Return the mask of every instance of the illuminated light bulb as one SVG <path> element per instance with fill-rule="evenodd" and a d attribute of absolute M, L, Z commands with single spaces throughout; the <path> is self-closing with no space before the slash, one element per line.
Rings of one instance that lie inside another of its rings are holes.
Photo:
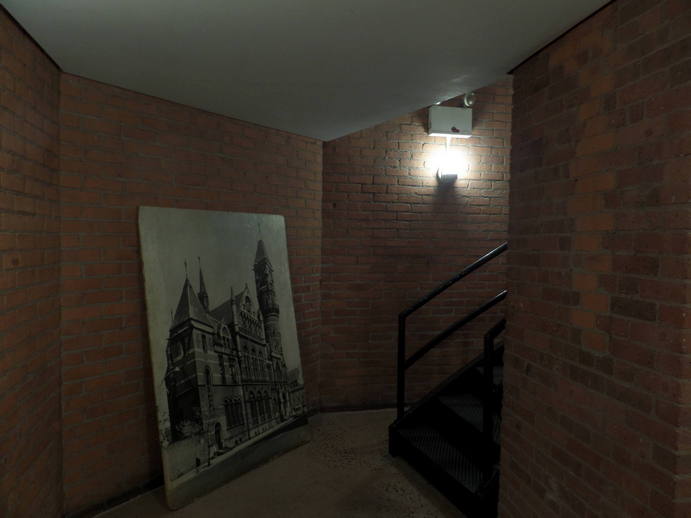
<path fill-rule="evenodd" d="M 450 138 L 447 137 L 445 147 L 443 154 L 438 161 L 437 172 L 437 177 L 440 183 L 451 183 L 455 182 L 459 175 L 468 170 L 468 163 L 463 153 L 459 148 L 451 149 L 449 147 Z"/>

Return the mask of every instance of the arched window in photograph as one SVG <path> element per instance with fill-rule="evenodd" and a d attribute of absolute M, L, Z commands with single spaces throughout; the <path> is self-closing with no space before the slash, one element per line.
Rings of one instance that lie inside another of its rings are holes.
<path fill-rule="evenodd" d="M 230 334 L 228 328 L 224 325 L 220 328 L 220 332 L 222 344 L 226 349 L 230 347 Z"/>
<path fill-rule="evenodd" d="M 206 335 L 202 334 L 201 337 L 202 347 L 204 352 L 208 351 L 207 350 L 207 339 Z"/>
<path fill-rule="evenodd" d="M 182 338 L 182 342 L 181 342 L 183 349 L 183 353 L 185 354 L 189 352 L 190 350 L 190 335 L 187 335 Z"/>
<path fill-rule="evenodd" d="M 245 420 L 243 411 L 242 406 L 240 400 L 237 400 L 236 402 L 238 417 L 238 422 L 242 424 L 244 424 Z"/>
<path fill-rule="evenodd" d="M 212 387 L 212 377 L 211 372 L 208 366 L 205 369 L 205 382 L 207 390 L 208 401 L 208 405 L 211 410 L 215 409 L 214 408 L 213 396 Z"/>
<path fill-rule="evenodd" d="M 178 342 L 172 342 L 171 345 L 172 355 L 172 359 L 174 360 L 178 360 L 182 358 L 184 353 L 183 351 L 182 344 Z"/>
<path fill-rule="evenodd" d="M 225 365 L 225 361 L 222 354 L 218 353 L 217 358 L 218 356 L 218 363 L 219 365 L 222 384 L 226 384 L 227 382 L 226 369 Z"/>
<path fill-rule="evenodd" d="M 230 413 L 234 425 L 238 425 L 239 421 L 236 410 L 236 405 L 234 399 L 233 401 L 229 401 Z"/>
<path fill-rule="evenodd" d="M 255 397 L 253 392 L 250 392 L 249 398 L 250 416 L 250 423 L 253 424 L 255 423 L 257 419 L 256 406 Z"/>
<path fill-rule="evenodd" d="M 231 429 L 236 421 L 232 413 L 232 409 L 230 400 L 226 399 L 224 402 L 224 408 L 226 420 L 226 425 L 227 431 Z"/>

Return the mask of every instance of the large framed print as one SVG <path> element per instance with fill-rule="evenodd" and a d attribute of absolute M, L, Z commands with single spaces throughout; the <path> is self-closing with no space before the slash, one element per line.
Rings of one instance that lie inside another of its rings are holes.
<path fill-rule="evenodd" d="M 148 330 L 167 500 L 173 510 L 275 455 L 308 441 L 305 398 L 288 263 L 285 223 L 282 216 L 148 207 L 140 207 L 139 226 L 146 296 Z"/>

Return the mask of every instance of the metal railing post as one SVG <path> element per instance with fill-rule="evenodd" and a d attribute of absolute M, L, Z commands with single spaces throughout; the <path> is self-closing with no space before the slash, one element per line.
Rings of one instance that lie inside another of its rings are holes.
<path fill-rule="evenodd" d="M 401 419 L 403 416 L 405 408 L 405 354 L 405 325 L 406 315 L 400 314 L 398 318 L 398 340 L 397 363 L 397 419 Z"/>
<path fill-rule="evenodd" d="M 483 359 L 484 363 L 483 370 L 483 392 L 484 396 L 483 401 L 483 433 L 489 444 L 494 438 L 494 421 L 493 416 L 495 408 L 494 395 L 494 342 L 497 336 L 504 330 L 506 323 L 506 319 L 500 319 L 484 336 L 484 342 Z"/>
<path fill-rule="evenodd" d="M 493 388 L 494 338 L 490 331 L 484 335 L 484 367 L 483 372 L 484 384 L 483 391 L 484 395 L 483 408 L 483 433 L 489 444 L 493 439 Z"/>

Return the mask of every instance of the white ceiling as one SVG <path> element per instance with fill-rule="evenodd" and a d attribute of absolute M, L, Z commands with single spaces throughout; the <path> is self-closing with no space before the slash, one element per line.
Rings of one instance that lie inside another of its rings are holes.
<path fill-rule="evenodd" d="M 603 0 L 115 0 L 1 0 L 5 7 L 48 53 L 64 71 L 251 122 L 327 141 L 490 83 L 607 2 Z"/>

